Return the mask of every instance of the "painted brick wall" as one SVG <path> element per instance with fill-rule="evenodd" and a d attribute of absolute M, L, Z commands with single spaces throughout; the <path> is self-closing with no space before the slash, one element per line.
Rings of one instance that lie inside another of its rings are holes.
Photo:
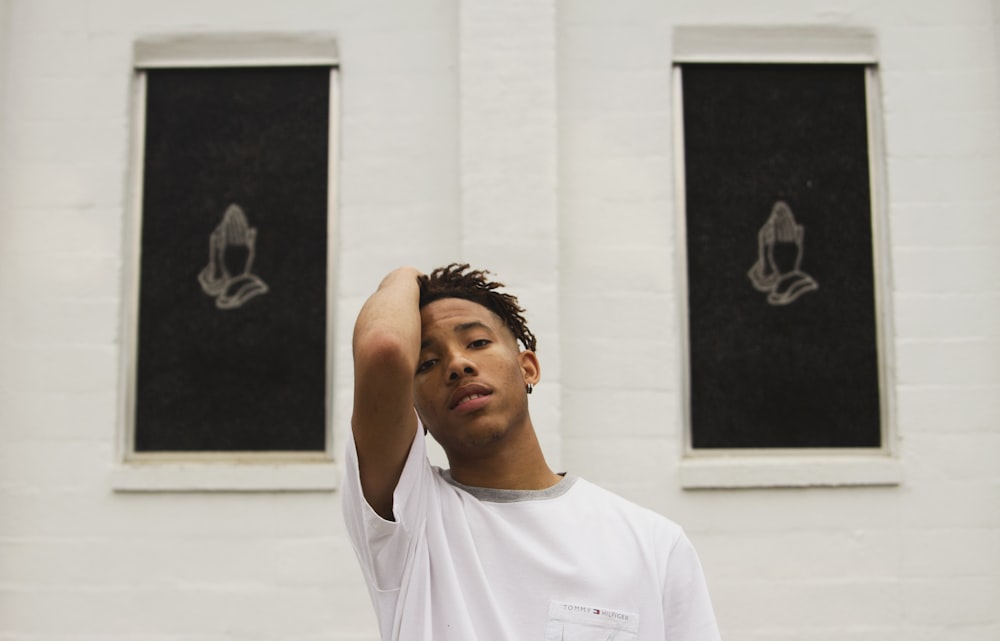
<path fill-rule="evenodd" d="M 427 266 L 458 249 L 458 237 L 445 222 L 457 217 L 456 6 L 439 0 L 383 4 L 297 1 L 279 3 L 64 1 L 8 1 L 2 49 L 6 75 L 3 109 L 2 288 L 0 298 L 5 320 L 0 371 L 0 639 L 373 639 L 376 633 L 368 597 L 343 530 L 337 493 L 121 494 L 110 489 L 119 408 L 124 228 L 129 186 L 131 50 L 134 40 L 152 34 L 222 32 L 327 32 L 337 39 L 345 71 L 342 75 L 338 313 L 349 320 L 383 273 L 400 262 Z M 340 438 L 348 417 L 350 320 L 337 324 L 336 423 Z"/>
<path fill-rule="evenodd" d="M 375 639 L 374 618 L 341 523 L 337 493 L 114 493 L 110 485 L 119 416 L 124 223 L 128 214 L 131 54 L 133 40 L 154 33 L 326 31 L 336 37 L 342 55 L 334 433 L 341 448 L 350 413 L 350 334 L 354 314 L 385 272 L 401 263 L 429 267 L 464 258 L 495 270 L 525 301 L 540 337 L 544 379 L 531 403 L 553 461 L 682 522 L 700 550 L 726 640 L 996 640 L 1000 633 L 1000 318 L 1000 68 L 995 0 L 754 2 L 728 0 L 513 2 L 422 0 L 376 2 L 300 0 L 273 3 L 95 0 L 6 0 L 0 3 L 0 527 L 0 640 Z M 904 481 L 897 487 L 681 490 L 682 413 L 670 44 L 678 25 L 821 25 L 869 28 L 878 38 L 888 212 L 893 394 Z"/>
<path fill-rule="evenodd" d="M 1000 599 L 1000 554 L 994 546 L 1000 516 L 997 480 L 1000 362 L 1000 331 L 998 193 L 998 111 L 994 20 L 989 3 L 888 3 L 690 2 L 621 4 L 583 1 L 560 5 L 560 199 L 563 268 L 561 272 L 565 386 L 563 451 L 569 467 L 677 519 L 692 533 L 708 572 L 726 639 L 836 639 L 997 638 L 1000 632 L 993 610 Z M 692 492 L 677 489 L 681 412 L 673 203 L 669 44 L 675 25 L 864 26 L 878 37 L 889 209 L 889 256 L 897 427 L 905 480 L 900 487 L 830 488 Z"/>

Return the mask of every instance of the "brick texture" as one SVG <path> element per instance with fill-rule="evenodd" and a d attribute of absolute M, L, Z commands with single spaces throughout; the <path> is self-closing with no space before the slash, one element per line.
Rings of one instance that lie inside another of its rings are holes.
<path fill-rule="evenodd" d="M 544 380 L 531 402 L 547 454 L 555 462 L 684 524 L 701 553 L 725 639 L 741 641 L 994 641 L 1000 637 L 1000 467 L 1000 134 L 1000 4 L 995 0 L 889 2 L 685 0 L 675 2 L 416 0 L 369 3 L 302 0 L 268 3 L 138 0 L 0 0 L 0 639 L 14 641 L 375 640 L 377 633 L 367 593 L 340 520 L 338 493 L 114 493 L 109 480 L 118 456 L 123 386 L 125 279 L 134 264 L 124 237 L 130 215 L 132 42 L 150 34 L 326 32 L 336 37 L 342 60 L 337 181 L 333 427 L 339 458 L 351 412 L 351 322 L 384 273 L 403 263 L 426 269 L 461 258 L 492 269 L 520 296 L 539 338 Z M 871 29 L 878 43 L 887 210 L 885 268 L 894 425 L 904 480 L 899 486 L 683 491 L 677 473 L 683 450 L 682 291 L 679 281 L 671 40 L 675 27 L 694 24 L 843 26 Z"/>

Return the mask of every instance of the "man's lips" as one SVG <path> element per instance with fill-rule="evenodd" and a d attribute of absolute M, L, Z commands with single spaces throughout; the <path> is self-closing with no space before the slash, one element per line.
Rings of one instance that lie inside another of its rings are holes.
<path fill-rule="evenodd" d="M 449 409 L 457 409 L 481 398 L 488 397 L 493 392 L 484 386 L 477 384 L 468 384 L 457 389 L 451 396 L 449 400 Z"/>

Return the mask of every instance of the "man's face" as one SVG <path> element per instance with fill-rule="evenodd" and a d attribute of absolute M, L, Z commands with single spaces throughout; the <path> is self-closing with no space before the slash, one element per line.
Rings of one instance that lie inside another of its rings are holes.
<path fill-rule="evenodd" d="M 449 456 L 473 456 L 499 444 L 509 435 L 529 425 L 525 386 L 538 380 L 538 361 L 532 351 L 521 352 L 512 334 L 499 317 L 481 305 L 463 299 L 447 298 L 430 303 L 421 309 L 421 350 L 414 382 L 415 406 L 423 423 Z"/>

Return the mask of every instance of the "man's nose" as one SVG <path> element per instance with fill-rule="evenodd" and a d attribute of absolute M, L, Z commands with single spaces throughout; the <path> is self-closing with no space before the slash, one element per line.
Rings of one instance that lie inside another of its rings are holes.
<path fill-rule="evenodd" d="M 456 380 L 461 377 L 475 374 L 476 370 L 474 363 L 463 355 L 457 355 L 451 359 L 449 366 L 449 380 Z"/>

